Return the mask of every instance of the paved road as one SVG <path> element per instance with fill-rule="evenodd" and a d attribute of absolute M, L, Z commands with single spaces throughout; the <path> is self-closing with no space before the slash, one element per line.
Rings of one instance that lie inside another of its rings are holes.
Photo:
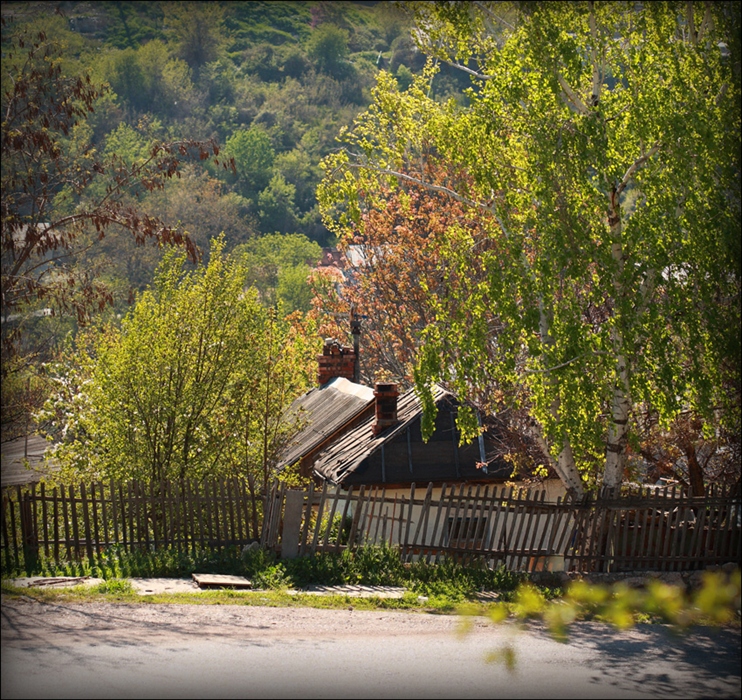
<path fill-rule="evenodd" d="M 235 606 L 135 605 L 62 603 L 42 604 L 29 600 L 2 603 L 2 698 L 400 698 L 740 698 L 740 630 L 702 630 L 678 639 L 659 626 L 644 626 L 620 634 L 598 624 L 580 624 L 568 645 L 557 644 L 540 629 L 524 632 L 480 622 L 468 636 L 457 636 L 458 619 L 448 616 L 349 610 L 321 610 Z M 518 664 L 515 674 L 484 661 L 485 654 L 507 643 L 514 645 Z"/>

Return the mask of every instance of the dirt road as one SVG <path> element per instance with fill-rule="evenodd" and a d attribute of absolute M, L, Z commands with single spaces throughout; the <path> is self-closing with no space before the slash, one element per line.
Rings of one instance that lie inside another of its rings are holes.
<path fill-rule="evenodd" d="M 367 697 L 444 698 L 599 698 L 740 698 L 740 639 L 738 630 L 697 630 L 689 637 L 675 638 L 660 626 L 645 626 L 620 634 L 603 625 L 579 624 L 569 644 L 557 644 L 540 629 L 517 633 L 510 625 L 495 627 L 481 620 L 465 638 L 457 635 L 459 620 L 453 616 L 388 612 L 223 606 L 74 603 L 38 603 L 29 598 L 2 602 L 2 698 L 140 698 L 194 697 L 295 698 Z M 502 664 L 485 664 L 484 655 L 509 643 L 516 650 L 517 670 L 510 674 Z"/>

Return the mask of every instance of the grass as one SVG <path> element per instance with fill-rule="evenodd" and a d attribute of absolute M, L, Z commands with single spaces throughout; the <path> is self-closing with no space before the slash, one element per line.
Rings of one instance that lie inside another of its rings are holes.
<path fill-rule="evenodd" d="M 573 619 L 609 620 L 620 627 L 642 621 L 661 621 L 682 626 L 705 620 L 725 624 L 739 620 L 740 570 L 728 577 L 709 572 L 704 588 L 691 598 L 681 591 L 655 581 L 644 593 L 616 585 L 613 590 L 595 585 L 573 584 L 566 592 L 559 587 L 529 584 L 526 574 L 445 559 L 437 563 L 402 563 L 397 549 L 387 546 L 366 546 L 353 551 L 320 554 L 283 561 L 264 549 L 181 552 L 172 549 L 153 552 L 127 552 L 119 548 L 110 548 L 91 561 L 59 562 L 39 559 L 32 571 L 3 571 L 2 595 L 48 600 L 106 601 L 142 604 L 163 603 L 328 608 L 349 608 L 364 610 L 402 610 L 446 614 L 485 615 L 495 620 L 513 616 L 520 619 L 541 618 L 559 631 Z M 216 573 L 246 576 L 258 590 L 240 591 L 224 590 L 139 596 L 128 579 L 136 577 L 180 578 L 194 573 Z M 345 584 L 393 586 L 406 590 L 402 598 L 358 598 L 345 595 L 323 596 L 289 593 L 288 589 L 303 589 L 311 585 L 333 586 Z M 103 579 L 101 584 L 60 589 L 16 588 L 6 579 L 26 575 L 57 576 L 89 576 Z M 483 602 L 477 598 L 480 592 L 497 592 L 497 602 Z"/>
<path fill-rule="evenodd" d="M 401 581 L 387 585 L 401 585 L 406 589 L 401 598 L 359 598 L 346 595 L 315 595 L 299 592 L 289 592 L 285 584 L 289 574 L 281 568 L 280 585 L 260 590 L 220 590 L 139 595 L 129 579 L 109 578 L 93 586 L 80 585 L 67 588 L 48 589 L 43 587 L 17 588 L 7 578 L 2 581 L 3 598 L 30 599 L 38 601 L 117 602 L 143 605 L 154 604 L 241 605 L 271 607 L 292 607 L 367 610 L 392 610 L 444 614 L 459 614 L 464 621 L 480 615 L 497 622 L 510 618 L 544 621 L 556 639 L 566 639 L 566 629 L 576 620 L 606 621 L 622 630 L 640 622 L 669 624 L 679 630 L 698 625 L 740 626 L 740 573 L 706 572 L 702 588 L 692 594 L 660 582 L 651 582 L 646 590 L 633 590 L 620 583 L 611 587 L 576 582 L 566 590 L 535 586 L 524 579 L 514 585 L 517 578 L 501 570 L 488 571 L 445 562 L 443 564 L 394 568 Z M 487 578 L 491 583 L 499 577 L 505 584 L 494 602 L 478 600 L 471 582 Z M 304 561 L 296 565 L 305 576 L 307 567 L 321 566 Z M 271 562 L 263 572 L 275 569 L 276 564 Z M 268 578 L 275 583 L 279 580 L 272 573 Z"/>
<path fill-rule="evenodd" d="M 133 588 L 130 581 L 124 580 L 112 587 L 107 580 L 96 586 L 79 585 L 66 588 L 51 589 L 42 587 L 18 588 L 5 579 L 2 584 L 2 595 L 10 599 L 30 599 L 40 602 L 108 602 L 138 604 L 237 605 L 268 607 L 281 607 L 327 609 L 386 610 L 448 614 L 456 613 L 459 606 L 457 602 L 441 597 L 426 599 L 410 591 L 405 592 L 401 598 L 383 598 L 379 597 L 359 598 L 346 595 L 314 595 L 300 592 L 293 594 L 283 590 L 216 590 L 191 593 L 187 592 L 140 595 Z"/>
<path fill-rule="evenodd" d="M 16 569 L 3 572 L 3 594 L 10 596 L 24 595 L 42 600 L 57 599 L 123 601 L 141 603 L 236 604 L 299 607 L 409 610 L 454 613 L 462 603 L 474 599 L 479 591 L 497 591 L 503 600 L 509 600 L 525 576 L 500 568 L 493 570 L 480 565 L 467 565 L 444 559 L 437 564 L 421 562 L 403 564 L 396 548 L 385 546 L 365 546 L 350 552 L 320 554 L 282 561 L 271 553 L 260 549 L 243 552 L 235 548 L 216 552 L 209 550 L 186 552 L 167 550 L 152 552 L 126 552 L 122 548 L 112 547 L 91 560 L 58 562 L 40 557 L 30 571 Z M 175 578 L 188 577 L 193 573 L 216 573 L 246 576 L 259 591 L 234 591 L 224 590 L 193 593 L 175 593 L 139 596 L 127 579 L 138 577 Z M 288 589 L 302 589 L 312 585 L 332 586 L 346 584 L 404 587 L 405 593 L 401 599 L 295 594 L 287 593 Z M 5 579 L 30 575 L 43 576 L 87 576 L 105 579 L 97 586 L 79 586 L 62 589 L 17 589 Z"/>

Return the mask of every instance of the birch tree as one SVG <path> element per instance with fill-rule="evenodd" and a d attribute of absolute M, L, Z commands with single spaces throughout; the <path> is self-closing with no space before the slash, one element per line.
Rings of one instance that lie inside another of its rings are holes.
<path fill-rule="evenodd" d="M 740 122 L 739 3 L 525 3 L 505 16 L 506 3 L 410 3 L 418 44 L 432 56 L 427 71 L 404 93 L 391 75 L 381 73 L 371 106 L 341 138 L 344 146 L 324 161 L 325 175 L 319 194 L 327 224 L 341 237 L 362 236 L 369 212 L 386 208 L 385 191 L 423 186 L 462 206 L 480 221 L 474 229 L 452 221 L 441 245 L 446 293 L 455 303 L 431 294 L 433 318 L 423 331 L 414 379 L 430 405 L 430 382 L 442 381 L 463 397 L 476 397 L 484 409 L 497 411 L 509 407 L 528 410 L 532 435 L 541 444 L 566 487 L 579 495 L 590 482 L 614 487 L 622 482 L 637 413 L 651 408 L 666 425 L 684 409 L 723 419 L 738 413 L 740 344 Z M 455 65 L 472 77 L 466 105 L 432 99 L 437 61 Z M 463 413 L 460 426 L 465 436 L 477 433 L 473 416 Z M 447 179 L 426 180 L 431 163 L 446 169 Z"/>

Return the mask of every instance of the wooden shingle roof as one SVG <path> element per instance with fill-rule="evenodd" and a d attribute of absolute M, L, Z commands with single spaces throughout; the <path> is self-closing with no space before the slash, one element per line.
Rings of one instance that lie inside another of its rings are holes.
<path fill-rule="evenodd" d="M 335 484 L 341 483 L 346 477 L 357 469 L 365 459 L 380 449 L 382 445 L 393 439 L 421 416 L 423 411 L 422 404 L 413 388 L 399 397 L 397 407 L 398 424 L 374 436 L 372 429 L 376 417 L 372 415 L 320 453 L 314 464 L 314 472 L 322 478 Z M 436 404 L 447 398 L 453 399 L 452 395 L 441 387 L 434 385 L 433 396 Z"/>
<path fill-rule="evenodd" d="M 338 377 L 318 388 L 313 389 L 297 399 L 289 410 L 289 415 L 298 417 L 301 427 L 299 431 L 291 440 L 281 455 L 278 465 L 279 470 L 296 462 L 316 448 L 324 441 L 350 422 L 371 404 L 374 400 L 373 390 L 369 387 L 354 383 L 342 377 Z"/>

